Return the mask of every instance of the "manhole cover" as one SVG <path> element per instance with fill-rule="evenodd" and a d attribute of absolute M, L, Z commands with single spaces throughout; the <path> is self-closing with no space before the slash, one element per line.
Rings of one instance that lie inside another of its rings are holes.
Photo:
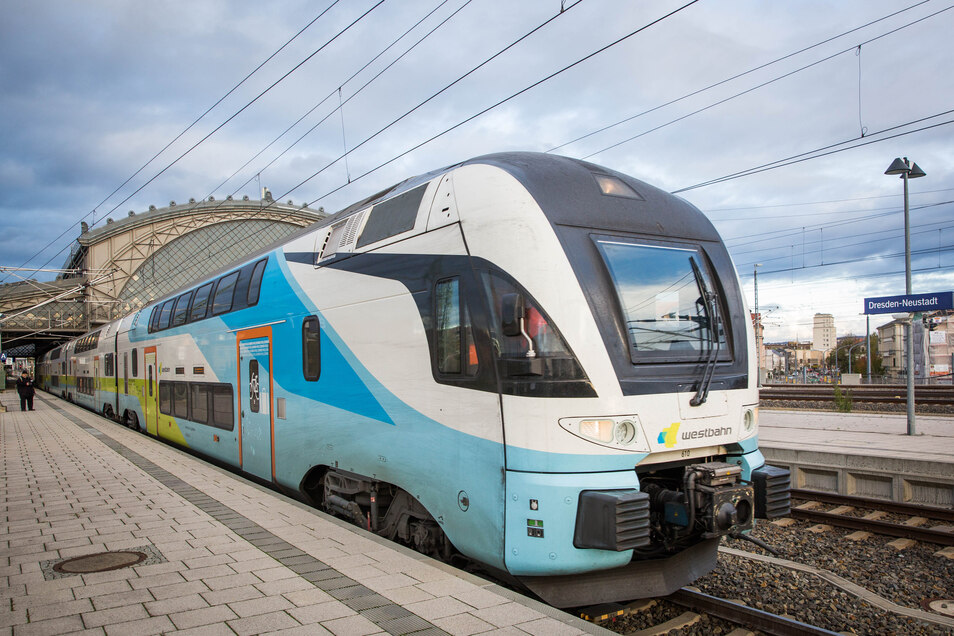
<path fill-rule="evenodd" d="M 924 600 L 923 605 L 927 610 L 948 616 L 954 616 L 954 599 L 934 599 L 932 600 Z"/>
<path fill-rule="evenodd" d="M 116 552 L 106 552 L 72 558 L 56 564 L 52 568 L 57 572 L 75 574 L 82 574 L 107 571 L 135 565 L 145 560 L 148 555 L 137 551 L 118 551 Z"/>

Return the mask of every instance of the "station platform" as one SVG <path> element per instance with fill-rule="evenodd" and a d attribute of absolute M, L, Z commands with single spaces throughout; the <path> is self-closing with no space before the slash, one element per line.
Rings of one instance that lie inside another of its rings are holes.
<path fill-rule="evenodd" d="M 811 411 L 788 411 L 762 408 L 759 415 L 759 445 L 768 462 L 792 470 L 792 487 L 836 493 L 954 508 L 954 416 L 917 415 L 914 435 L 907 435 L 907 414 L 842 413 Z"/>
<path fill-rule="evenodd" d="M 15 393 L 5 392 L 3 402 L 11 409 L 0 417 L 0 635 L 195 633 L 205 635 L 293 634 L 359 636 L 374 634 L 526 634 L 552 636 L 611 633 L 580 619 L 385 540 L 159 442 L 40 392 L 33 412 L 19 412 Z"/>

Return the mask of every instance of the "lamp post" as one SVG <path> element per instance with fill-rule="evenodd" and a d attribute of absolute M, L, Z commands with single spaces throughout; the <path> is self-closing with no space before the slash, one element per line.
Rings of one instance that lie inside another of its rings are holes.
<path fill-rule="evenodd" d="M 849 347 L 848 358 L 848 371 L 849 375 L 853 371 L 852 364 L 852 352 L 854 348 L 861 346 L 866 346 L 866 343 L 863 341 L 859 341 Z"/>
<path fill-rule="evenodd" d="M 910 242 L 909 201 L 908 179 L 926 176 L 916 163 L 909 162 L 908 157 L 895 159 L 885 172 L 886 175 L 899 175 L 903 182 L 904 232 L 905 242 L 905 295 L 912 295 L 911 255 Z M 913 333 L 912 320 L 908 320 L 905 324 L 905 338 L 907 342 L 906 359 L 907 403 L 907 435 L 915 435 L 914 363 L 913 348 Z"/>
<path fill-rule="evenodd" d="M 756 353 L 757 363 L 757 386 L 761 386 L 761 373 L 762 351 L 761 318 L 759 311 L 758 294 L 757 269 L 763 264 L 757 262 L 754 266 L 754 298 L 755 320 Z"/>

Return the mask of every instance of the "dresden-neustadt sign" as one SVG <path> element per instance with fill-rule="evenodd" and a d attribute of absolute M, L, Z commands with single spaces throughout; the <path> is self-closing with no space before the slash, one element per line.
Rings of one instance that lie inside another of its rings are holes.
<path fill-rule="evenodd" d="M 922 294 L 900 295 L 896 296 L 865 298 L 865 314 L 905 313 L 924 312 L 954 309 L 954 291 Z"/>

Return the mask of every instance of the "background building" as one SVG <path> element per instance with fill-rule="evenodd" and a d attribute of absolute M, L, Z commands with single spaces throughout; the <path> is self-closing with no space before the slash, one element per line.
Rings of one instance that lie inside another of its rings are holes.
<path fill-rule="evenodd" d="M 836 345 L 836 331 L 833 315 L 817 313 L 814 316 L 813 329 L 812 349 L 823 352 L 834 349 Z"/>

